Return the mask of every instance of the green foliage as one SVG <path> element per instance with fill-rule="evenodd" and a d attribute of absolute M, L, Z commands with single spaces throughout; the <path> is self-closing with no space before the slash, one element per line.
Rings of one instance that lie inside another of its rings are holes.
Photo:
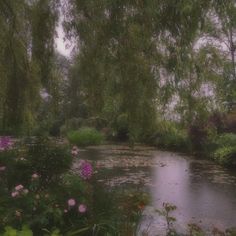
<path fill-rule="evenodd" d="M 29 140 L 25 143 L 20 143 L 11 150 L 0 152 L 0 166 L 5 168 L 1 169 L 0 188 L 1 199 L 0 214 L 2 217 L 0 223 L 0 234 L 5 230 L 5 235 L 27 235 L 31 232 L 28 228 L 23 226 L 22 230 L 20 229 L 22 225 L 27 224 L 36 235 L 59 235 L 59 228 L 62 234 L 75 226 L 84 227 L 88 226 L 86 222 L 87 216 L 86 212 L 81 214 L 78 210 L 79 204 L 84 204 L 88 206 L 91 204 L 92 189 L 88 182 L 81 179 L 79 175 L 73 175 L 69 172 L 72 159 L 65 147 L 60 147 L 54 141 L 38 139 Z M 67 202 L 71 198 L 75 200 L 76 206 L 70 207 Z M 5 227 L 10 225 L 13 227 Z"/>
<path fill-rule="evenodd" d="M 236 148 L 233 146 L 229 147 L 231 146 L 224 146 L 222 147 L 221 147 L 217 149 L 216 150 L 213 155 L 213 158 L 218 162 L 221 164 L 226 164 L 235 163 L 236 159 L 235 160 L 236 156 Z"/>
<path fill-rule="evenodd" d="M 235 145 L 236 141 L 236 135 L 231 133 L 226 133 L 216 137 L 212 142 L 213 142 L 215 148 L 212 152 L 211 155 L 213 158 L 214 159 L 221 164 L 235 164 L 236 162 L 236 149 Z"/>
<path fill-rule="evenodd" d="M 171 213 L 177 209 L 178 208 L 174 205 L 169 203 L 164 202 L 166 203 L 163 203 L 163 209 L 159 210 L 159 209 L 156 210 L 160 216 L 163 216 L 166 222 L 167 227 L 166 229 L 167 235 L 176 235 L 176 233 L 173 227 L 173 224 L 176 220 L 176 218 L 170 215 Z"/>
<path fill-rule="evenodd" d="M 62 146 L 60 146 L 44 138 L 40 138 L 37 140 L 33 140 L 33 142 L 28 145 L 27 160 L 28 160 L 30 164 L 31 170 L 37 173 L 42 176 L 41 181 L 43 181 L 45 185 L 46 184 L 53 182 L 59 181 L 59 179 L 60 175 L 70 169 L 72 162 L 72 158 L 66 148 Z"/>
<path fill-rule="evenodd" d="M 80 146 L 96 145 L 100 144 L 103 140 L 103 136 L 100 132 L 93 128 L 83 127 L 85 128 L 82 128 L 77 131 L 70 131 L 67 135 L 68 139 L 70 142 L 71 143 Z"/>
<path fill-rule="evenodd" d="M 191 143 L 188 137 L 186 132 L 180 128 L 178 128 L 176 124 L 174 122 L 162 121 L 158 123 L 157 130 L 155 131 L 155 135 L 151 136 L 150 138 L 150 142 L 159 147 L 164 148 L 173 149 L 171 150 L 186 151 L 184 152 L 191 150 Z"/>
<path fill-rule="evenodd" d="M 189 231 L 189 235 L 192 236 L 203 236 L 205 235 L 203 231 L 198 225 L 194 224 L 188 224 Z"/>
<path fill-rule="evenodd" d="M 41 176 L 40 181 L 40 188 L 47 187 L 47 185 L 57 182 L 60 178 L 61 174 L 69 170 L 72 162 L 72 158 L 69 154 L 65 147 L 61 147 L 53 142 L 43 138 L 38 138 L 31 140 L 27 140 L 27 142 L 23 144 L 18 144 L 18 147 L 8 151 L 0 152 L 0 164 L 6 167 L 7 171 L 6 173 L 6 177 L 8 188 L 14 187 L 15 181 L 22 184 L 29 184 L 29 182 L 33 173 L 36 173 Z"/>
<path fill-rule="evenodd" d="M 6 227 L 5 228 L 5 233 L 4 231 L 3 236 L 33 236 L 33 232 L 26 226 L 24 226 L 23 225 L 22 230 L 17 230 L 9 226 L 8 226 Z"/>
<path fill-rule="evenodd" d="M 214 147 L 212 140 L 214 140 L 216 138 L 217 134 L 217 129 L 214 124 L 205 119 L 201 120 L 202 119 L 197 119 L 192 122 L 192 123 L 188 128 L 188 134 L 192 144 L 193 148 L 196 153 L 209 153 Z"/>
<path fill-rule="evenodd" d="M 117 139 L 126 140 L 128 137 L 129 129 L 128 118 L 127 114 L 120 114 L 117 118 L 115 124 L 116 136 L 119 138 Z"/>
<path fill-rule="evenodd" d="M 226 133 L 219 135 L 216 140 L 217 141 L 215 141 L 218 146 L 233 146 L 231 147 L 235 146 L 236 142 L 236 134 L 230 133 Z"/>

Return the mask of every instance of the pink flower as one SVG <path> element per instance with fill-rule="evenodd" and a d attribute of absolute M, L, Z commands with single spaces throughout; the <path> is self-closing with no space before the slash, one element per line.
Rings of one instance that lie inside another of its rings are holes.
<path fill-rule="evenodd" d="M 17 185 L 15 188 L 16 191 L 20 191 L 23 190 L 24 186 L 20 184 L 21 185 Z"/>
<path fill-rule="evenodd" d="M 71 207 L 75 206 L 76 202 L 74 199 L 69 199 L 68 202 L 67 202 L 69 207 Z"/>
<path fill-rule="evenodd" d="M 67 213 L 69 211 L 66 209 L 64 209 L 64 213 Z"/>
<path fill-rule="evenodd" d="M 0 166 L 0 171 L 5 171 L 6 170 L 6 166 Z"/>
<path fill-rule="evenodd" d="M 73 156 L 77 156 L 78 154 L 79 153 L 75 150 L 72 150 L 71 153 Z"/>
<path fill-rule="evenodd" d="M 12 139 L 10 137 L 4 136 L 5 137 L 0 137 L 0 150 L 2 151 L 10 149 L 12 147 L 13 143 Z"/>
<path fill-rule="evenodd" d="M 77 156 L 79 152 L 79 150 L 77 146 L 73 146 L 71 152 L 71 153 L 73 156 Z"/>
<path fill-rule="evenodd" d="M 32 176 L 32 179 L 38 179 L 39 177 L 40 176 L 36 173 L 35 172 Z"/>
<path fill-rule="evenodd" d="M 19 194 L 19 192 L 17 191 L 15 191 L 11 193 L 12 198 L 13 197 L 17 197 Z"/>
<path fill-rule="evenodd" d="M 80 204 L 78 208 L 78 210 L 80 213 L 84 213 L 88 210 L 87 209 L 86 205 L 82 204 Z"/>
<path fill-rule="evenodd" d="M 81 163 L 80 170 L 80 174 L 81 178 L 85 179 L 86 180 L 90 179 L 92 176 L 93 172 L 93 168 L 91 164 L 87 161 L 85 161 Z"/>

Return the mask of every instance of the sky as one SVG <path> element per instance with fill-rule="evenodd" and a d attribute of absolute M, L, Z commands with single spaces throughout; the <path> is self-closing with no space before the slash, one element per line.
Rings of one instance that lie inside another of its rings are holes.
<path fill-rule="evenodd" d="M 57 32 L 58 36 L 55 40 L 56 48 L 57 51 L 63 55 L 67 57 L 70 57 L 70 52 L 71 54 L 72 47 L 68 48 L 66 48 L 66 44 L 68 44 L 68 41 L 64 41 L 65 34 L 63 30 L 61 23 L 57 28 Z"/>
<path fill-rule="evenodd" d="M 73 48 L 73 45 L 68 48 L 66 48 L 66 45 L 70 45 L 71 44 L 67 39 L 66 41 L 64 40 L 65 36 L 65 33 L 62 26 L 62 21 L 60 21 L 58 26 L 57 27 L 57 35 L 59 35 L 55 38 L 56 50 L 63 55 L 67 57 L 70 57 L 70 54 Z"/>

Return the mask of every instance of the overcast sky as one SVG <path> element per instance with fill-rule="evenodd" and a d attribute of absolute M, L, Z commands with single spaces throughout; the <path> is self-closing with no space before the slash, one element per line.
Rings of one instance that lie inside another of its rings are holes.
<path fill-rule="evenodd" d="M 58 37 L 55 40 L 56 48 L 58 52 L 67 57 L 69 57 L 71 52 L 73 48 L 73 46 L 72 46 L 68 48 L 66 48 L 66 45 L 70 45 L 71 43 L 67 41 L 69 40 L 64 41 L 65 34 L 62 26 L 62 19 L 61 19 L 57 27 L 57 33 Z"/>

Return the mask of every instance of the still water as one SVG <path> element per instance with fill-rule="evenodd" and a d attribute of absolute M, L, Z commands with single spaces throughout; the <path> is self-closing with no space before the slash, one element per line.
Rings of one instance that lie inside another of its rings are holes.
<path fill-rule="evenodd" d="M 87 159 L 93 161 L 97 171 L 96 177 L 98 182 L 102 183 L 109 188 L 140 188 L 150 194 L 151 200 L 151 205 L 146 207 L 140 227 L 140 231 L 146 231 L 149 236 L 160 235 L 165 228 L 164 220 L 154 210 L 162 208 L 163 201 L 176 205 L 177 209 L 173 214 L 177 219 L 175 226 L 180 232 L 185 231 L 188 224 L 193 223 L 197 224 L 202 227 L 206 231 L 211 228 L 216 227 L 223 230 L 230 227 L 236 226 L 236 170 L 231 170 L 207 160 L 191 157 L 175 153 L 158 150 L 152 147 L 142 146 L 136 146 L 132 149 L 125 145 L 105 145 L 96 147 L 90 147 L 81 151 L 79 156 L 83 159 Z M 73 169 L 78 167 L 76 162 Z"/>

